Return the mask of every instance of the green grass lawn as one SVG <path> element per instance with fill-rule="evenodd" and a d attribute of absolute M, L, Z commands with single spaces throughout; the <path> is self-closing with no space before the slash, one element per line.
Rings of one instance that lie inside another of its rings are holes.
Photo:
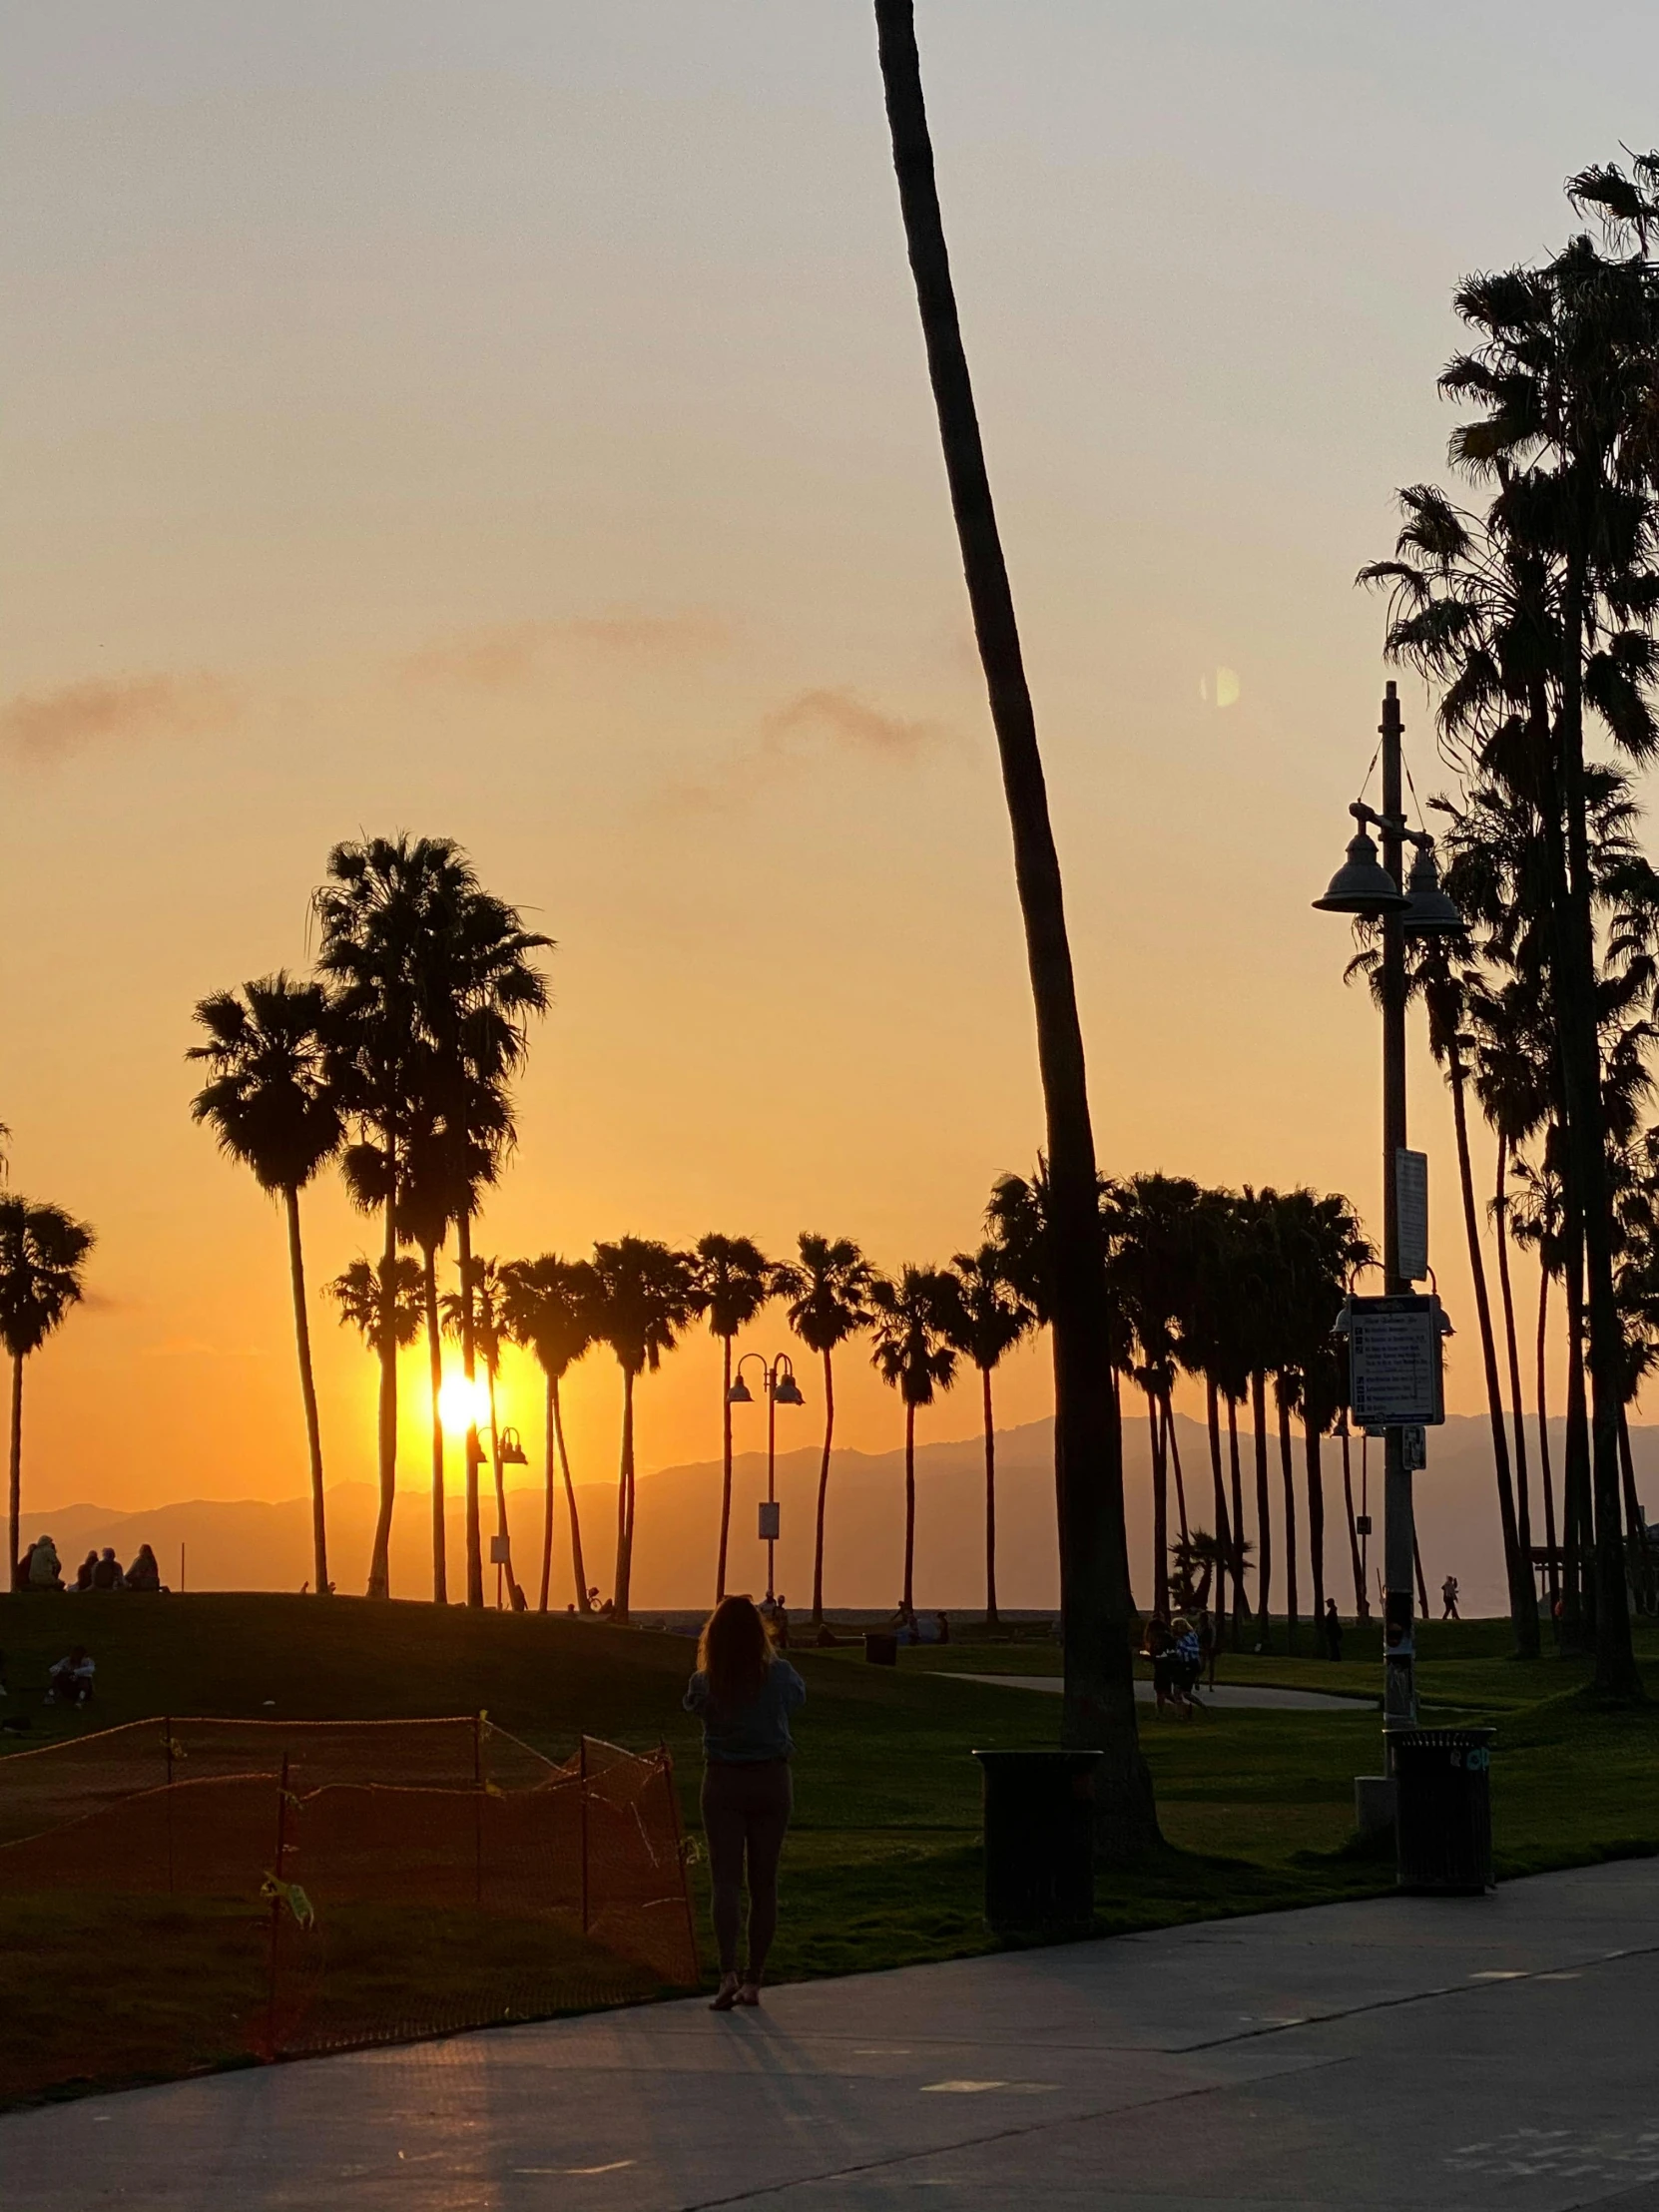
<path fill-rule="evenodd" d="M 688 1829 L 697 1829 L 698 1734 L 679 1702 L 694 1657 L 688 1640 L 573 1621 L 357 1600 L 208 1593 L 173 1598 L 0 1596 L 0 1647 L 10 1681 L 33 1681 L 78 1636 L 98 1660 L 98 1704 L 85 1716 L 27 1706 L 37 1725 L 14 1749 L 162 1713 L 306 1719 L 434 1716 L 478 1711 L 552 1756 L 567 1755 L 582 1731 L 640 1750 L 665 1742 L 674 1754 Z M 857 1649 L 795 1652 L 811 1700 L 798 1725 L 797 1820 L 786 1859 L 785 1917 L 774 1965 L 783 1979 L 943 1958 L 994 1947 L 980 1920 L 979 1777 L 969 1749 L 1053 1743 L 1059 1700 L 950 1675 L 1059 1671 L 1057 1646 L 1029 1639 L 905 1650 L 895 1670 L 867 1667 Z M 1168 1852 L 1142 1870 L 1101 1878 L 1098 1923 L 1105 1933 L 1371 1893 L 1389 1887 L 1390 1869 L 1351 1848 L 1354 1775 L 1380 1769 L 1379 1717 L 1359 1704 L 1352 1713 L 1214 1712 L 1187 1726 L 1142 1714 Z M 1582 1659 L 1509 1660 L 1505 1623 L 1474 1622 L 1425 1631 L 1420 1676 L 1426 1718 L 1477 1716 L 1497 1723 L 1493 1816 L 1502 1875 L 1659 1848 L 1659 1712 L 1602 1716 L 1585 1702 Z M 41 1995 L 40 1950 L 71 1901 L 0 1903 L 0 2012 L 63 2044 L 62 2074 L 75 2074 L 73 2020 Z M 1377 1694 L 1381 1659 L 1350 1631 L 1350 1656 L 1340 1665 L 1283 1653 L 1223 1655 L 1219 1679 Z M 171 2016 L 124 2013 L 119 2077 L 190 2069 L 224 2045 L 212 2021 Z M 1639 1637 L 1659 1695 L 1659 1636 L 1644 1623 Z M 143 1952 L 142 1930 L 111 1925 L 112 1947 Z M 226 1925 L 212 1936 L 245 1975 L 237 1932 Z"/>

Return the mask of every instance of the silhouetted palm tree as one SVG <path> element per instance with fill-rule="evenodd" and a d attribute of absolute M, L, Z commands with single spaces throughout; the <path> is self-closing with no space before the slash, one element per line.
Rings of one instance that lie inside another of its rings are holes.
<path fill-rule="evenodd" d="M 328 1594 L 323 1461 L 310 1344 L 298 1204 L 299 1193 L 337 1152 L 343 1139 L 343 1120 L 327 1077 L 323 1031 L 325 996 L 316 983 L 299 982 L 282 971 L 201 999 L 194 1012 L 210 1041 L 189 1049 L 187 1058 L 207 1063 L 211 1078 L 192 1103 L 193 1119 L 211 1125 L 222 1151 L 251 1169 L 262 1190 L 280 1196 L 285 1213 L 293 1317 L 309 1460 L 314 1586 L 318 1594 Z"/>
<path fill-rule="evenodd" d="M 1159 1841 L 1151 1780 L 1139 1749 L 1132 1663 L 1135 1629 L 1124 1522 L 1122 1445 L 1115 1385 L 1099 1357 L 1110 1323 L 1085 1062 L 1059 872 L 1033 713 L 962 341 L 937 195 L 910 0 L 875 0 L 878 48 L 899 198 L 967 587 L 1000 757 L 1032 989 L 1052 1191 L 1049 1213 L 1065 1679 L 1061 1726 L 1068 1744 L 1104 1751 L 1106 1779 L 1096 1841 L 1106 1857 L 1134 1857 Z"/>
<path fill-rule="evenodd" d="M 654 1372 L 698 1310 L 691 1257 L 661 1242 L 627 1237 L 595 1246 L 592 1265 L 595 1279 L 595 1336 L 612 1347 L 623 1373 L 624 1391 L 618 1495 L 617 1547 L 613 1610 L 619 1622 L 629 1619 L 635 1511 L 634 1384 L 642 1372 Z"/>
<path fill-rule="evenodd" d="M 711 1233 L 700 1240 L 693 1255 L 695 1296 L 723 1350 L 722 1413 L 723 1445 L 723 1481 L 717 1562 L 716 1601 L 725 1597 L 733 1473 L 733 1440 L 731 1402 L 733 1341 L 740 1330 L 752 1323 L 776 1292 L 774 1266 L 751 1239 Z"/>
<path fill-rule="evenodd" d="M 958 1287 L 961 1327 L 956 1346 L 976 1367 L 981 1377 L 985 1475 L 986 1626 L 991 1629 L 999 1627 L 996 1580 L 995 1445 L 992 1375 L 1004 1356 L 1036 1326 L 1036 1314 L 1003 1273 L 1001 1247 L 987 1240 L 971 1253 L 956 1253 L 951 1263 Z"/>
<path fill-rule="evenodd" d="M 798 1242 L 799 1261 L 780 1268 L 776 1279 L 779 1295 L 790 1298 L 786 1319 L 805 1346 L 821 1356 L 824 1377 L 825 1422 L 817 1505 L 813 1608 L 814 1625 L 822 1624 L 824 1609 L 824 1572 L 827 1502 L 834 1423 L 833 1351 L 851 1336 L 871 1326 L 869 1294 L 874 1274 L 856 1243 L 847 1239 L 831 1240 L 814 1233 L 802 1233 Z"/>
<path fill-rule="evenodd" d="M 437 1279 L 437 1258 L 455 1214 L 458 1196 L 444 1133 L 421 1115 L 409 1138 L 405 1173 L 397 1204 L 398 1235 L 416 1245 L 421 1255 L 422 1292 L 427 1346 L 429 1410 L 431 1423 L 433 1600 L 440 1605 L 448 1603 L 445 1435 L 441 1407 L 443 1376 L 442 1327 Z"/>
<path fill-rule="evenodd" d="M 383 1333 L 389 1302 L 392 1326 L 391 1347 L 393 1354 L 412 1345 L 420 1334 L 424 1317 L 420 1272 L 417 1263 L 400 1257 L 393 1260 L 390 1301 L 385 1298 L 379 1265 L 361 1256 L 324 1287 L 338 1308 L 340 1324 L 356 1327 L 367 1349 L 379 1359 L 385 1348 Z"/>
<path fill-rule="evenodd" d="M 501 1269 L 503 1317 L 513 1342 L 533 1353 L 543 1371 L 546 1387 L 545 1500 L 539 1611 L 548 1610 L 553 1537 L 555 1445 L 563 1469 L 577 1607 L 584 1613 L 591 1610 L 574 1485 L 563 1428 L 560 1386 L 566 1374 L 595 1343 L 596 1281 L 589 1263 L 566 1261 L 553 1252 L 535 1259 L 510 1262 Z"/>
<path fill-rule="evenodd" d="M 24 1364 L 62 1324 L 71 1308 L 85 1297 L 82 1271 L 96 1239 L 91 1228 L 54 1204 L 33 1202 L 9 1193 L 0 1195 L 0 1344 L 11 1361 L 8 1537 L 8 1585 L 19 1557 Z"/>
<path fill-rule="evenodd" d="M 476 1355 L 483 1360 L 489 1416 L 490 1456 L 497 1513 L 496 1534 L 510 1599 L 517 1605 L 518 1586 L 512 1558 L 509 1518 L 505 1493 L 502 1431 L 497 1416 L 497 1385 L 502 1348 L 512 1338 L 506 1317 L 502 1277 L 493 1258 L 470 1255 L 464 1267 L 461 1290 L 445 1294 L 441 1302 L 445 1332 L 453 1342 L 464 1345 L 469 1326 Z"/>
<path fill-rule="evenodd" d="M 870 1285 L 869 1298 L 873 1314 L 872 1361 L 885 1382 L 899 1389 L 905 1411 L 905 1528 L 902 1603 L 906 1610 L 912 1607 L 915 1500 L 914 1469 L 914 1428 L 916 1407 L 932 1403 L 937 1389 L 949 1387 L 954 1380 L 958 1345 L 966 1329 L 957 1281 L 951 1274 L 930 1268 L 905 1265 L 896 1283 L 877 1276 Z"/>

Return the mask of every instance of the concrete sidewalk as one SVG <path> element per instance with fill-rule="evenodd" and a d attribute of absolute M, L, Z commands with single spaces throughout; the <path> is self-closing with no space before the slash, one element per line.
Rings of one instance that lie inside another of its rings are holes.
<path fill-rule="evenodd" d="M 1659 2077 L 1653 2024 L 1659 1984 L 1659 1865 L 1634 1861 L 1511 1885 L 1489 1900 L 1384 1900 L 774 1990 L 762 2012 L 713 2017 L 701 2003 L 681 2003 L 207 2079 L 0 2119 L 0 2203 L 19 2212 L 82 2212 L 104 2204 L 211 2212 L 649 2212 L 733 2205 L 815 2212 L 1085 2207 L 1098 2212 L 1277 2212 L 1282 2206 L 1659 2210 Z"/>

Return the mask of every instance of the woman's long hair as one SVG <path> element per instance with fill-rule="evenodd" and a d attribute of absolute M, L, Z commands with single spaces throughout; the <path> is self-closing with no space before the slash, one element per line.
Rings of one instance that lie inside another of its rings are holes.
<path fill-rule="evenodd" d="M 751 1598 L 746 1595 L 727 1595 L 707 1620 L 699 1642 L 698 1665 L 707 1678 L 714 1703 L 730 1711 L 749 1704 L 761 1691 L 775 1654 L 763 1618 Z"/>

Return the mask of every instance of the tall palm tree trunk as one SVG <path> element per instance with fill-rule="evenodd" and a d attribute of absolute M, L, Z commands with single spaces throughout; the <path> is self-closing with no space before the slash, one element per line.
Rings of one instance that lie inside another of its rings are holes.
<path fill-rule="evenodd" d="M 1511 1399 L 1515 1475 L 1517 1542 L 1532 1616 L 1536 1620 L 1536 1592 L 1532 1569 L 1532 1532 L 1524 1407 L 1510 1268 L 1506 1184 L 1508 1152 L 1507 1134 L 1500 1130 L 1498 1135 L 1493 1217 L 1501 1302 Z"/>
<path fill-rule="evenodd" d="M 6 1587 L 13 1588 L 21 1552 L 21 1532 L 20 1528 L 23 1384 L 24 1363 L 21 1354 L 12 1357 L 9 1437 L 8 1551 Z"/>
<path fill-rule="evenodd" d="M 1319 1651 L 1320 1624 L 1324 1621 L 1326 1608 L 1325 1564 L 1325 1504 L 1323 1488 L 1322 1441 L 1319 1426 L 1304 1413 L 1303 1420 L 1305 1471 L 1308 1506 L 1309 1542 L 1313 1595 L 1313 1618 L 1316 1630 L 1315 1647 Z"/>
<path fill-rule="evenodd" d="M 1537 1656 L 1538 1636 L 1535 1601 L 1531 1595 L 1530 1566 L 1520 1558 L 1506 1425 L 1472 1176 L 1466 1114 L 1465 1077 L 1459 1041 L 1453 1027 L 1447 1039 L 1447 1070 L 1452 1100 L 1457 1161 L 1466 1242 L 1473 1285 L 1497 1488 L 1511 1622 L 1518 1656 Z"/>
<path fill-rule="evenodd" d="M 717 1565 L 717 1604 L 725 1598 L 728 1563 L 729 1534 L 733 1481 L 733 1431 L 731 1398 L 732 1381 L 732 1337 L 723 1337 L 723 1482 Z"/>
<path fill-rule="evenodd" d="M 395 1302 L 395 1271 L 397 1254 L 394 1191 L 386 1199 L 379 1287 L 379 1387 L 377 1425 L 379 1498 L 367 1589 L 369 1597 L 389 1598 L 389 1546 L 395 1491 L 397 1432 Z"/>
<path fill-rule="evenodd" d="M 319 1596 L 331 1593 L 327 1570 L 325 1505 L 320 1431 L 308 1326 L 297 1189 L 289 1185 L 283 1192 L 287 1231 L 296 1344 L 307 1440 L 310 1480 L 314 1589 Z"/>
<path fill-rule="evenodd" d="M 1629 1433 L 1627 1406 L 1621 1406 L 1619 1411 L 1618 1442 L 1626 1537 L 1627 1585 L 1635 1591 L 1638 1611 L 1651 1611 L 1647 1559 L 1646 1526 L 1637 1491 Z"/>
<path fill-rule="evenodd" d="M 1285 1554 L 1287 1622 L 1287 1652 L 1295 1654 L 1299 1619 L 1296 1507 L 1290 1407 L 1281 1397 L 1278 1402 L 1279 1442 L 1285 1505 Z"/>
<path fill-rule="evenodd" d="M 1219 1638 L 1221 1618 L 1227 1609 L 1226 1583 L 1233 1542 L 1224 1480 L 1220 1431 L 1219 1390 L 1213 1378 L 1206 1376 L 1206 1410 L 1213 1488 L 1215 1535 L 1220 1548 L 1216 1588 L 1217 1633 Z"/>
<path fill-rule="evenodd" d="M 447 1605 L 447 1545 L 444 1438 L 440 1401 L 442 1382 L 442 1350 L 436 1274 L 436 1247 L 429 1244 L 422 1247 L 423 1296 L 427 1339 L 431 1416 L 433 1602 Z"/>
<path fill-rule="evenodd" d="M 634 1453 L 634 1375 L 632 1369 L 624 1368 L 624 1393 L 618 1499 L 618 1534 L 613 1605 L 614 1618 L 620 1622 L 628 1621 L 631 1598 L 631 1563 L 633 1528 Z"/>
<path fill-rule="evenodd" d="M 585 1614 L 591 1611 L 578 1510 L 567 1446 L 562 1423 L 562 1409 L 558 1379 L 550 1381 L 550 1397 L 554 1425 L 565 1486 L 571 1539 L 573 1576 L 576 1588 L 576 1604 L 578 1612 Z"/>
<path fill-rule="evenodd" d="M 1180 1538 L 1184 1545 L 1189 1539 L 1190 1531 L 1182 1465 L 1170 1391 L 1165 1389 L 1162 1404 L 1162 1420 L 1165 1451 L 1174 1476 Z"/>
<path fill-rule="evenodd" d="M 1096 1847 L 1108 1859 L 1136 1857 L 1160 1841 L 1151 1778 L 1139 1748 L 1133 1681 L 1134 1618 L 1124 1517 L 1122 1440 L 1108 1363 L 1100 1358 L 1110 1321 L 1086 1073 L 1058 862 L 1035 724 L 961 334 L 938 201 L 910 0 L 874 0 L 878 45 L 896 180 L 964 572 L 1000 759 L 1028 956 L 1044 1102 L 1050 1185 L 1051 1327 L 1055 1373 L 1056 1489 L 1059 1515 L 1065 1684 L 1061 1727 L 1066 1744 L 1105 1752 Z"/>
<path fill-rule="evenodd" d="M 1584 1358 L 1584 1331 L 1582 1243 L 1576 1217 L 1569 1209 L 1565 1286 L 1568 1350 L 1565 1460 L 1563 1488 L 1563 1548 L 1566 1565 L 1563 1628 L 1568 1641 L 1580 1648 L 1594 1633 L 1596 1585 L 1588 1570 L 1591 1540 L 1590 1438 Z"/>
<path fill-rule="evenodd" d="M 825 1425 L 817 1503 L 813 1607 L 814 1625 L 822 1625 L 824 1614 L 824 1573 L 827 1502 L 834 1418 L 832 1356 L 827 1347 L 823 1352 L 825 1398 Z"/>
<path fill-rule="evenodd" d="M 484 1603 L 483 1559 L 479 1510 L 478 1470 L 482 1455 L 475 1416 L 473 1389 L 476 1374 L 476 1338 L 470 1212 L 464 1205 L 457 1216 L 457 1248 L 461 1290 L 462 1351 L 464 1377 L 467 1384 L 468 1422 L 465 1444 L 465 1502 L 466 1604 L 481 1609 Z"/>
<path fill-rule="evenodd" d="M 1243 1617 L 1248 1608 L 1244 1576 L 1244 1525 L 1242 1472 L 1238 1440 L 1237 1413 L 1238 1402 L 1229 1391 L 1226 1396 L 1232 1515 L 1232 1535 L 1231 1548 L 1233 1591 L 1232 1614 L 1232 1637 L 1235 1650 L 1240 1648 Z"/>
<path fill-rule="evenodd" d="M 1153 1539 L 1154 1545 L 1153 1608 L 1155 1614 L 1168 1618 L 1170 1607 L 1168 1564 L 1169 1549 L 1167 1464 L 1163 1446 L 1160 1397 L 1149 1382 L 1145 1387 L 1150 1442 L 1154 1513 Z"/>
<path fill-rule="evenodd" d="M 914 1484 L 914 1436 L 915 1406 L 906 1399 L 905 1408 L 905 1517 L 902 1604 L 907 1613 L 913 1606 Z"/>
<path fill-rule="evenodd" d="M 991 1368 L 985 1365 L 981 1370 L 985 1472 L 986 1626 L 990 1631 L 999 1628 L 996 1577 L 995 1439 Z"/>
<path fill-rule="evenodd" d="M 545 1614 L 549 1608 L 552 1562 L 556 1475 L 555 1384 L 549 1374 L 545 1380 L 544 1430 L 544 1506 L 538 1612 Z"/>
<path fill-rule="evenodd" d="M 1547 1327 L 1550 1272 L 1540 1253 L 1535 1356 L 1539 1457 L 1545 1520 L 1545 1538 L 1550 1562 L 1547 1570 L 1551 1624 L 1559 1634 L 1558 1608 L 1561 1592 L 1557 1528 L 1547 1411 Z"/>
<path fill-rule="evenodd" d="M 1370 1608 L 1353 1494 L 1350 1435 L 1345 1418 L 1340 1434 L 1343 1464 L 1344 1490 L 1356 1604 L 1356 1620 L 1362 1623 L 1370 1618 Z"/>
<path fill-rule="evenodd" d="M 496 1372 L 494 1360 L 486 1361 L 486 1376 L 490 1420 L 490 1448 L 497 1517 L 496 1533 L 506 1556 L 500 1571 L 504 1572 L 510 1604 L 516 1585 L 516 1579 L 511 1558 L 510 1533 L 504 1483 L 504 1463 L 501 1452 L 500 1433 L 496 1415 Z"/>
<path fill-rule="evenodd" d="M 1267 1429 L 1265 1374 L 1258 1369 L 1251 1377 L 1253 1434 L 1258 1534 L 1258 1624 L 1261 1650 L 1269 1650 L 1271 1641 L 1271 1591 L 1273 1558 L 1270 1507 L 1269 1455 Z"/>

